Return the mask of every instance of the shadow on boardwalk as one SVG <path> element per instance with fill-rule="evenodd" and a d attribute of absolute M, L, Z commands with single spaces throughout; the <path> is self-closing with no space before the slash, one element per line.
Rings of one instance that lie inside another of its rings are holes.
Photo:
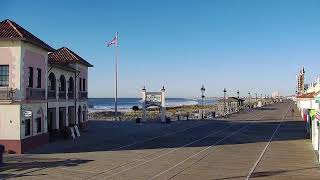
<path fill-rule="evenodd" d="M 33 171 L 37 171 L 40 169 L 50 168 L 61 167 L 72 167 L 77 166 L 81 164 L 89 162 L 93 160 L 70 159 L 60 159 L 46 158 L 24 157 L 19 158 L 18 156 L 13 156 L 9 157 L 6 157 L 6 162 L 4 166 L 0 167 L 0 179 L 5 179 L 32 176 L 28 174 L 32 172 Z M 36 176 L 45 176 L 49 174 L 47 174 L 39 174 Z"/>
<path fill-rule="evenodd" d="M 216 141 L 220 140 L 229 133 L 233 132 L 243 126 L 249 123 L 247 122 L 234 122 L 221 120 L 199 121 L 200 120 L 192 121 L 179 122 L 174 122 L 170 124 L 151 123 L 141 124 L 137 124 L 130 122 L 91 121 L 89 125 L 90 126 L 90 130 L 79 138 L 74 140 L 67 140 L 54 142 L 37 149 L 29 153 L 38 154 L 67 153 L 94 152 L 99 151 L 112 151 L 131 150 L 150 149 L 173 148 L 178 148 L 186 144 L 209 134 L 214 129 L 218 131 L 228 126 L 233 125 L 231 128 L 223 132 L 209 137 L 204 140 L 189 145 L 186 147 L 203 147 L 212 145 Z M 270 121 L 272 122 L 254 122 L 243 131 L 236 136 L 229 138 L 218 145 L 242 144 L 249 143 L 268 142 L 270 137 L 276 128 L 279 122 Z M 279 130 L 281 133 L 275 136 L 274 141 L 284 141 L 306 139 L 305 123 L 302 121 L 285 121 Z M 201 126 L 178 133 L 174 134 L 172 133 L 184 129 L 178 126 L 184 123 L 190 123 L 190 127 L 198 124 Z M 161 137 L 148 141 L 144 141 L 159 136 Z M 168 133 L 171 135 L 163 136 Z M 125 146 L 130 144 L 130 146 Z"/>
<path fill-rule="evenodd" d="M 290 172 L 296 172 L 301 171 L 314 169 L 318 169 L 320 167 L 314 166 L 316 167 L 299 168 L 300 169 L 285 170 L 269 171 L 256 172 L 251 175 L 251 178 L 258 178 L 274 176 Z M 228 177 L 222 178 L 210 179 L 213 180 L 223 180 L 236 179 L 241 178 L 245 179 L 247 177 L 245 176 L 231 176 L 233 177 Z"/>

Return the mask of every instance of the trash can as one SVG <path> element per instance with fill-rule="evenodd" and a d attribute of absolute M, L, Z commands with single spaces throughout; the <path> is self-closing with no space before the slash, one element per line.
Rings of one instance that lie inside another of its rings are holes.
<path fill-rule="evenodd" d="M 4 165 L 3 164 L 3 156 L 5 148 L 4 146 L 0 144 L 0 166 Z"/>
<path fill-rule="evenodd" d="M 166 123 L 170 123 L 171 121 L 172 120 L 168 117 L 166 117 Z"/>

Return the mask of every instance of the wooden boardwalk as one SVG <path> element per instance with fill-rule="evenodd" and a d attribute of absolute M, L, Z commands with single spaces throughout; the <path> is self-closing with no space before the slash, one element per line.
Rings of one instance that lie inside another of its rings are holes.
<path fill-rule="evenodd" d="M 182 121 L 165 124 L 150 123 L 144 124 L 136 124 L 128 122 L 103 122 L 95 121 L 91 122 L 91 130 L 88 134 L 84 134 L 76 141 L 71 141 L 56 142 L 35 150 L 28 155 L 11 155 L 5 157 L 6 163 L 5 167 L 0 168 L 0 177 L 15 179 L 185 179 L 213 179 L 217 180 L 246 179 L 320 179 L 320 170 L 310 140 L 306 138 L 304 123 L 299 116 L 298 111 L 292 116 L 291 109 L 293 104 L 287 103 L 279 103 L 261 109 L 249 110 L 232 116 L 227 119 L 222 119 L 199 121 Z"/>

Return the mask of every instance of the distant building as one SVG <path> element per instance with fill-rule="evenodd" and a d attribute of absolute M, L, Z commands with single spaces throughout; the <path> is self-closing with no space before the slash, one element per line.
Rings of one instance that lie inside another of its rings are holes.
<path fill-rule="evenodd" d="M 300 71 L 298 75 L 297 76 L 297 85 L 296 94 L 303 94 L 306 88 L 305 89 L 305 84 L 304 80 L 305 76 L 305 71 L 304 66 Z"/>
<path fill-rule="evenodd" d="M 280 97 L 280 95 L 278 91 L 275 91 L 274 93 L 273 91 L 271 97 L 275 99 Z"/>
<path fill-rule="evenodd" d="M 59 133 L 63 128 L 67 128 L 71 125 L 84 123 L 87 119 L 87 95 L 88 73 L 88 68 L 93 66 L 66 47 L 56 50 L 11 20 L 5 20 L 0 23 L 0 144 L 5 145 L 6 151 L 11 151 L 15 153 L 23 153 L 33 148 L 49 142 L 49 134 L 55 131 Z"/>

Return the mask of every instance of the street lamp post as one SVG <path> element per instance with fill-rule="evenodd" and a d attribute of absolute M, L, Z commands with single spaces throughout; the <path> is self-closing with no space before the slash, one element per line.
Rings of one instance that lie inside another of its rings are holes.
<path fill-rule="evenodd" d="M 204 107 L 204 100 L 205 94 L 204 96 L 205 90 L 205 88 L 203 84 L 201 88 L 202 89 L 200 89 L 202 94 L 201 99 L 202 97 L 202 116 L 201 114 L 202 118 L 203 120 L 204 118 L 204 113 L 203 115 Z"/>
<path fill-rule="evenodd" d="M 240 103 L 239 90 L 237 91 L 238 105 L 238 111 L 240 111 Z"/>
<path fill-rule="evenodd" d="M 223 106 L 224 110 L 224 115 L 226 115 L 226 93 L 227 91 L 225 87 L 223 91 L 224 93 L 224 102 Z"/>
<path fill-rule="evenodd" d="M 251 94 L 252 93 L 248 92 L 249 104 L 249 110 L 251 107 Z"/>

